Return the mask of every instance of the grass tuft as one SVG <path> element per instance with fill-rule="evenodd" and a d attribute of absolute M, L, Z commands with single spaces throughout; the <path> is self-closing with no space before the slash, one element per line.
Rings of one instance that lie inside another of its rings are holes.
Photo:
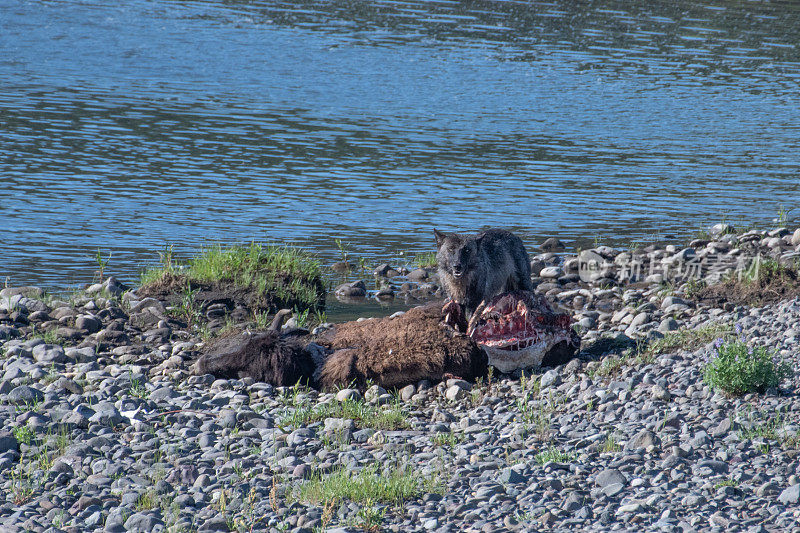
<path fill-rule="evenodd" d="M 424 476 L 420 471 L 409 466 L 391 466 L 384 469 L 377 463 L 372 463 L 357 471 L 341 467 L 327 474 L 314 477 L 299 487 L 298 496 L 301 500 L 315 502 L 325 502 L 333 500 L 347 500 L 371 505 L 376 502 L 398 505 L 405 501 L 419 496 L 425 493 L 442 492 L 444 485 L 438 474 L 428 477 Z"/>
<path fill-rule="evenodd" d="M 428 252 L 417 255 L 414 262 L 418 267 L 423 268 L 435 268 L 438 264 L 435 252 Z"/>
<path fill-rule="evenodd" d="M 551 462 L 558 463 L 568 463 L 572 461 L 576 458 L 576 454 L 573 452 L 565 452 L 560 450 L 553 446 L 552 446 L 547 449 L 537 454 L 534 458 L 538 464 L 543 465 Z"/>
<path fill-rule="evenodd" d="M 305 426 L 329 418 L 338 418 L 351 419 L 358 427 L 386 430 L 404 429 L 410 427 L 407 416 L 403 411 L 400 402 L 394 402 L 384 406 L 373 406 L 362 401 L 346 400 L 345 401 L 320 404 L 312 406 L 304 405 L 297 406 L 294 410 L 281 420 L 281 424 L 296 427 Z"/>

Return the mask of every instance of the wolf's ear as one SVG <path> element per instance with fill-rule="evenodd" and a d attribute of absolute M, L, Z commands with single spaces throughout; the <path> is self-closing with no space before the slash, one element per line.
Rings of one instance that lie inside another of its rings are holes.
<path fill-rule="evenodd" d="M 480 247 L 482 241 L 485 236 L 485 233 L 482 232 L 475 238 L 475 242 L 477 247 Z"/>
<path fill-rule="evenodd" d="M 444 242 L 446 238 L 446 234 L 434 228 L 434 232 L 436 240 L 437 248 L 440 248 Z"/>

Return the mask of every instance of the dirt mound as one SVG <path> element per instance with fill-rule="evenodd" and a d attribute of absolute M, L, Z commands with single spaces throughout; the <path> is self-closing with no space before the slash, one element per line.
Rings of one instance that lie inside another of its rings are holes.
<path fill-rule="evenodd" d="M 734 277 L 724 282 L 703 288 L 695 295 L 695 300 L 703 304 L 715 307 L 734 306 L 740 305 L 751 306 L 761 306 L 771 303 L 793 298 L 800 295 L 800 278 L 795 270 L 787 269 L 769 269 L 762 273 L 754 280 L 741 279 Z"/>
<path fill-rule="evenodd" d="M 140 297 L 153 297 L 169 305 L 181 307 L 184 313 L 197 312 L 211 319 L 215 317 L 209 315 L 209 309 L 213 307 L 219 310 L 219 314 L 227 314 L 237 309 L 242 316 L 238 318 L 252 318 L 254 313 L 274 313 L 281 309 L 305 309 L 307 304 L 288 293 L 281 295 L 261 289 L 253 285 L 244 287 L 231 280 L 222 280 L 211 282 L 193 280 L 179 274 L 166 274 L 157 281 L 140 287 L 137 292 Z M 316 308 L 324 309 L 325 288 L 320 280 L 314 285 L 319 298 Z M 284 284 L 288 287 L 292 282 L 285 279 Z"/>

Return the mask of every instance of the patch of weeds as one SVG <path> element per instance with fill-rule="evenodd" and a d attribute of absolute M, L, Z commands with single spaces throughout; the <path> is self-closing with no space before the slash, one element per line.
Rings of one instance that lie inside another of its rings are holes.
<path fill-rule="evenodd" d="M 537 454 L 534 459 L 538 464 L 543 465 L 550 462 L 561 463 L 568 463 L 574 460 L 577 456 L 575 452 L 565 452 L 560 450 L 554 446 L 550 446 L 549 448 Z"/>
<path fill-rule="evenodd" d="M 315 322 L 319 325 L 327 323 L 327 314 L 323 311 L 322 311 L 318 309 L 314 311 L 314 318 Z"/>
<path fill-rule="evenodd" d="M 661 283 L 658 291 L 658 295 L 663 298 L 675 295 L 676 289 L 674 283 L 664 281 L 666 282 Z"/>
<path fill-rule="evenodd" d="M 687 280 L 683 290 L 686 297 L 691 298 L 695 298 L 707 285 L 706 280 L 692 277 Z"/>
<path fill-rule="evenodd" d="M 788 278 L 792 269 L 771 258 L 763 258 L 759 255 L 750 265 L 747 269 L 739 271 L 739 280 L 746 284 L 751 284 L 761 282 L 767 280 Z"/>
<path fill-rule="evenodd" d="M 739 486 L 739 482 L 735 480 L 729 478 L 729 479 L 722 480 L 718 482 L 714 485 L 714 490 L 716 490 L 723 487 L 737 487 Z"/>
<path fill-rule="evenodd" d="M 428 252 L 417 255 L 415 259 L 415 263 L 418 267 L 423 268 L 435 268 L 438 264 L 436 254 L 435 252 Z"/>
<path fill-rule="evenodd" d="M 31 338 L 39 338 L 43 340 L 47 344 L 55 344 L 64 345 L 67 341 L 56 333 L 57 330 L 53 328 L 46 330 L 42 331 L 40 328 L 38 331 L 36 325 L 32 325 Z"/>
<path fill-rule="evenodd" d="M 255 328 L 258 330 L 264 330 L 268 329 L 271 324 L 271 321 L 267 312 L 254 312 L 253 317 L 255 324 Z"/>
<path fill-rule="evenodd" d="M 782 411 L 775 413 L 764 411 L 755 411 L 749 405 L 739 419 L 739 428 L 737 432 L 740 440 L 757 441 L 764 441 L 757 444 L 757 448 L 764 453 L 770 449 L 769 441 L 776 442 L 780 447 L 785 449 L 798 447 L 800 443 L 800 436 L 796 433 L 788 434 L 785 430 L 788 423 L 786 419 L 786 413 Z M 732 424 L 734 421 L 732 416 Z"/>
<path fill-rule="evenodd" d="M 65 510 L 61 509 L 55 515 L 52 519 L 51 524 L 54 528 L 59 529 L 63 527 L 66 523 L 69 516 Z"/>
<path fill-rule="evenodd" d="M 99 282 L 102 283 L 104 279 L 104 273 L 107 266 L 110 261 L 112 256 L 112 252 L 109 252 L 108 258 L 104 259 L 104 257 L 99 247 L 95 254 L 94 259 L 98 266 L 98 269 L 96 273 L 99 277 Z"/>
<path fill-rule="evenodd" d="M 298 328 L 303 329 L 308 329 L 309 321 L 309 309 L 305 309 L 301 311 L 296 307 L 294 310 L 294 317 L 297 323 Z"/>
<path fill-rule="evenodd" d="M 640 353 L 653 356 L 673 352 L 679 349 L 689 351 L 694 350 L 716 339 L 730 334 L 732 330 L 732 325 L 725 323 L 714 323 L 692 329 L 686 328 L 671 332 L 666 333 L 663 338 L 655 340 L 641 350 Z"/>
<path fill-rule="evenodd" d="M 616 453 L 621 451 L 622 447 L 616 440 L 613 435 L 609 433 L 601 446 L 599 451 L 602 453 Z"/>
<path fill-rule="evenodd" d="M 372 500 L 367 500 L 364 505 L 356 514 L 356 515 L 352 521 L 352 525 L 357 528 L 367 532 L 376 533 L 381 530 L 381 526 L 387 509 L 376 506 Z"/>
<path fill-rule="evenodd" d="M 172 314 L 186 321 L 187 323 L 192 324 L 197 323 L 203 316 L 200 307 L 196 302 L 196 296 L 200 289 L 192 289 L 191 283 L 187 281 L 180 300 L 177 305 L 170 310 Z"/>
<path fill-rule="evenodd" d="M 452 448 L 464 440 L 463 434 L 458 434 L 450 432 L 451 433 L 439 433 L 435 434 L 432 438 L 432 445 L 439 447 L 448 447 Z"/>
<path fill-rule="evenodd" d="M 349 250 L 349 243 L 344 243 L 340 238 L 335 238 L 334 241 L 336 246 L 340 253 L 341 258 L 341 262 L 348 264 Z"/>
<path fill-rule="evenodd" d="M 750 346 L 740 334 L 739 338 L 729 340 L 717 339 L 713 345 L 711 357 L 703 369 L 703 380 L 713 388 L 734 396 L 740 395 L 751 392 L 763 392 L 766 388 L 778 386 L 783 379 L 790 377 L 793 373 L 791 366 L 788 362 L 781 359 L 777 353 L 762 346 Z"/>
<path fill-rule="evenodd" d="M 419 496 L 426 492 L 442 491 L 443 483 L 439 476 L 427 477 L 417 470 L 408 466 L 394 465 L 381 469 L 381 465 L 373 462 L 357 472 L 341 467 L 325 475 L 316 475 L 299 487 L 297 494 L 299 499 L 312 502 L 325 502 L 333 500 L 349 500 L 354 502 L 373 505 L 373 501 L 399 506 L 405 501 Z"/>
<path fill-rule="evenodd" d="M 155 491 L 150 489 L 139 495 L 135 503 L 135 509 L 138 511 L 146 511 L 160 507 L 159 498 Z"/>
<path fill-rule="evenodd" d="M 129 395 L 138 398 L 143 399 L 147 397 L 147 392 L 144 384 L 137 379 L 132 377 L 132 372 L 129 372 L 129 384 Z"/>
<path fill-rule="evenodd" d="M 29 501 L 32 497 L 34 493 L 34 482 L 31 477 L 31 473 L 20 473 L 17 469 L 13 469 L 10 474 L 11 482 L 11 488 L 12 500 L 15 505 L 20 505 Z"/>
<path fill-rule="evenodd" d="M 385 430 L 405 429 L 409 427 L 407 416 L 403 411 L 402 404 L 395 402 L 382 406 L 373 406 L 362 401 L 346 400 L 342 402 L 334 402 L 309 406 L 303 405 L 298 407 L 281 420 L 281 425 L 292 427 L 302 427 L 329 418 L 341 418 L 353 420 L 357 426 L 364 428 L 371 428 Z"/>
<path fill-rule="evenodd" d="M 23 426 L 20 426 L 13 428 L 12 433 L 16 440 L 20 444 L 30 445 L 35 435 L 34 431 L 27 425 Z"/>
<path fill-rule="evenodd" d="M 519 414 L 518 419 L 524 424 L 526 428 L 532 427 L 537 435 L 541 438 L 546 438 L 549 434 L 552 422 L 552 415 L 565 400 L 550 393 L 547 398 L 539 398 L 540 389 L 537 381 L 535 386 L 531 387 L 532 390 L 526 390 L 522 396 L 516 399 L 515 404 Z"/>
<path fill-rule="evenodd" d="M 158 252 L 159 256 L 159 266 L 145 270 L 140 277 L 140 285 L 144 286 L 158 282 L 169 276 L 173 276 L 177 274 L 179 267 L 174 255 L 174 245 L 170 244 L 165 244 L 162 250 Z"/>

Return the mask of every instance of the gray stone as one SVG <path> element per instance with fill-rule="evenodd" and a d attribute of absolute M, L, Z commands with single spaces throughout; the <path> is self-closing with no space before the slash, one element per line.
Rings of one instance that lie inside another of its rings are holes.
<path fill-rule="evenodd" d="M 359 391 L 355 389 L 343 389 L 338 391 L 336 395 L 336 400 L 342 402 L 347 400 L 356 401 L 363 399 Z"/>
<path fill-rule="evenodd" d="M 89 331 L 87 332 L 91 333 L 95 333 L 99 331 L 102 327 L 102 322 L 98 319 L 90 315 L 82 315 L 76 318 L 75 327 L 81 330 Z"/>
<path fill-rule="evenodd" d="M 513 468 L 505 468 L 500 471 L 499 478 L 500 482 L 506 484 L 527 483 L 528 477 L 519 472 Z"/>
<path fill-rule="evenodd" d="M 644 448 L 651 446 L 658 446 L 660 443 L 660 439 L 651 431 L 647 430 L 643 430 L 626 444 L 625 448 L 632 450 Z"/>
<path fill-rule="evenodd" d="M 544 267 L 540 272 L 539 276 L 543 278 L 557 278 L 563 276 L 564 272 L 562 268 L 556 266 Z"/>
<path fill-rule="evenodd" d="M 655 400 L 667 402 L 671 399 L 671 395 L 669 391 L 662 387 L 658 385 L 653 385 L 651 388 L 651 398 Z"/>
<path fill-rule="evenodd" d="M 679 323 L 673 318 L 664 318 L 660 323 L 657 329 L 660 333 L 665 333 L 678 330 L 679 328 Z"/>
<path fill-rule="evenodd" d="M 445 394 L 446 398 L 451 401 L 457 401 L 462 399 L 467 396 L 467 392 L 461 387 L 457 385 L 453 385 L 448 388 Z"/>
<path fill-rule="evenodd" d="M 542 375 L 540 384 L 542 388 L 547 388 L 553 386 L 558 386 L 561 382 L 561 378 L 559 374 L 555 369 L 551 369 L 546 372 Z"/>
<path fill-rule="evenodd" d="M 595 481 L 598 486 L 603 487 L 617 483 L 624 484 L 628 483 L 625 477 L 618 469 L 613 468 L 609 469 L 606 469 L 602 471 L 596 476 Z"/>
<path fill-rule="evenodd" d="M 10 432 L 4 431 L 0 431 L 0 454 L 4 454 L 7 452 L 12 451 L 17 452 L 19 449 L 18 442 L 14 436 Z"/>
<path fill-rule="evenodd" d="M 41 344 L 33 348 L 32 353 L 34 359 L 38 362 L 46 364 L 57 363 L 66 363 L 68 360 L 63 347 L 59 345 L 49 344 Z"/>
<path fill-rule="evenodd" d="M 44 394 L 39 390 L 32 387 L 23 385 L 24 386 L 19 386 L 11 390 L 8 394 L 7 398 L 8 402 L 16 405 L 29 404 L 44 401 Z"/>
<path fill-rule="evenodd" d="M 149 533 L 164 530 L 164 525 L 162 521 L 153 516 L 141 513 L 134 513 L 125 521 L 124 525 L 127 531 L 131 533 Z"/>
<path fill-rule="evenodd" d="M 704 460 L 697 463 L 697 468 L 708 468 L 712 470 L 715 474 L 727 473 L 729 469 L 728 463 L 722 461 L 716 460 Z"/>
<path fill-rule="evenodd" d="M 113 427 L 121 423 L 126 420 L 112 403 L 104 401 L 102 401 L 92 407 L 95 412 L 89 417 L 89 421 L 95 423 Z"/>
<path fill-rule="evenodd" d="M 778 500 L 785 505 L 793 504 L 797 504 L 800 500 L 800 484 L 795 484 L 783 490 L 779 496 L 778 495 Z"/>

